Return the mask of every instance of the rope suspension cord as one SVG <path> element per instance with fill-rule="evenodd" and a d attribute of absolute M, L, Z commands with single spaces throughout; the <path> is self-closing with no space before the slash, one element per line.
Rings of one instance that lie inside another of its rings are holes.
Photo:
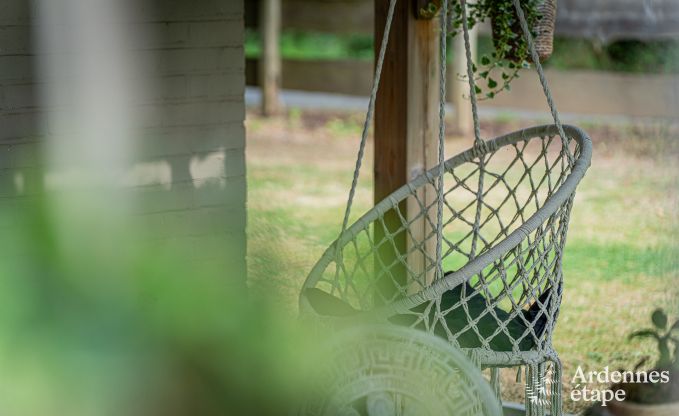
<path fill-rule="evenodd" d="M 439 142 L 438 161 L 440 169 L 437 190 L 437 239 L 436 244 L 437 278 L 443 278 L 442 261 L 442 240 L 444 193 L 443 174 L 445 170 L 445 106 L 446 102 L 445 91 L 446 86 L 447 28 L 448 1 L 445 1 L 442 6 L 440 36 L 440 61 L 439 116 Z M 369 105 L 365 121 L 363 126 L 360 144 L 350 190 L 338 239 L 342 237 L 346 231 L 356 190 L 369 130 L 373 117 L 376 98 L 379 87 L 382 69 L 397 0 L 391 0 L 389 6 L 386 22 L 374 75 L 372 88 L 369 100 Z M 335 247 L 335 256 L 338 260 L 342 256 L 338 243 Z M 477 132 L 478 130 L 478 117 L 475 110 L 473 115 L 477 121 Z M 341 262 L 337 262 L 336 269 L 338 275 Z"/>
<path fill-rule="evenodd" d="M 478 113 L 478 104 L 476 94 L 476 89 L 474 81 L 469 31 L 467 17 L 467 13 L 466 0 L 460 0 L 462 15 L 462 23 L 465 48 L 467 73 L 470 91 L 470 99 L 472 107 L 472 111 L 475 135 L 473 148 L 479 151 L 479 174 L 477 190 L 477 201 L 483 200 L 484 191 L 483 180 L 485 176 L 485 143 L 481 137 L 480 128 L 480 123 Z M 476 207 L 474 222 L 474 231 L 472 239 L 471 254 L 471 259 L 475 258 L 481 219 L 482 204 L 480 202 Z"/>
<path fill-rule="evenodd" d="M 440 66 L 439 113 L 438 162 L 439 170 L 437 192 L 437 212 L 436 235 L 436 263 L 437 279 L 443 278 L 444 274 L 443 270 L 442 251 L 443 229 L 444 192 L 445 154 L 445 111 L 446 97 L 445 93 L 446 87 L 447 34 L 447 23 L 448 1 L 444 1 L 440 15 Z"/>
<path fill-rule="evenodd" d="M 478 105 L 472 65 L 472 57 L 468 24 L 467 15 L 466 0 L 460 0 L 462 11 L 462 20 L 463 34 L 466 58 L 467 74 L 470 91 L 470 98 L 472 109 L 475 139 L 474 146 L 480 146 L 484 143 L 481 138 L 479 117 L 478 116 Z"/>
<path fill-rule="evenodd" d="M 527 42 L 530 53 L 541 83 L 552 116 L 562 141 L 564 150 L 566 154 L 568 161 L 571 166 L 574 164 L 574 158 L 569 149 L 568 143 L 568 139 L 564 131 L 556 106 L 554 102 L 536 49 L 534 43 L 533 37 L 530 31 L 522 8 L 520 4 L 520 0 L 513 0 L 513 2 L 521 28 Z"/>
<path fill-rule="evenodd" d="M 439 151 L 438 155 L 439 171 L 436 188 L 437 192 L 436 255 L 437 264 L 436 269 L 437 278 L 443 278 L 442 261 L 442 238 L 444 196 L 443 179 L 445 168 L 444 159 L 445 119 L 446 44 L 449 0 L 442 3 L 440 38 L 440 78 L 439 105 Z M 340 260 L 342 255 L 339 242 L 346 232 L 356 190 L 369 130 L 373 118 L 376 98 L 379 87 L 381 74 L 397 0 L 390 0 L 389 7 L 376 65 L 366 118 L 363 126 L 360 144 L 350 190 L 343 218 L 341 230 L 335 245 L 335 259 Z M 466 0 L 460 0 L 463 15 L 462 24 L 466 58 L 467 73 L 474 126 L 474 150 L 480 153 L 479 167 L 480 171 L 477 197 L 483 200 L 483 183 L 485 160 L 486 142 L 481 138 L 476 91 L 468 26 Z M 563 150 L 571 167 L 575 160 L 568 147 L 568 139 L 564 131 L 541 65 L 534 43 L 519 0 L 513 0 L 519 22 L 525 37 L 553 118 L 563 144 Z M 480 219 L 480 204 L 478 205 L 473 228 L 478 231 Z M 475 257 L 477 240 L 475 231 L 472 243 L 471 258 Z M 343 262 L 337 261 L 335 277 L 337 278 Z"/>
<path fill-rule="evenodd" d="M 379 87 L 381 74 L 387 47 L 396 4 L 397 0 L 390 0 L 385 26 L 374 74 L 373 83 L 369 100 L 369 104 L 361 135 L 361 139 L 350 190 L 344 214 L 341 230 L 337 242 L 343 236 L 347 228 L 361 167 L 368 135 L 374 112 L 376 98 Z M 335 244 L 335 256 L 338 260 L 341 255 L 340 244 Z M 342 262 L 337 262 L 336 276 L 339 271 L 339 265 Z"/>
<path fill-rule="evenodd" d="M 512 0 L 516 11 L 519 22 L 535 67 L 552 116 L 564 146 L 569 163 L 573 165 L 573 156 L 568 147 L 568 140 L 563 128 L 559 115 L 550 90 L 535 46 L 533 37 L 531 33 L 519 0 Z M 483 146 L 485 142 L 481 139 L 478 112 L 478 103 L 474 79 L 472 58 L 467 17 L 467 13 L 466 0 L 460 0 L 462 11 L 462 25 L 466 57 L 467 75 L 469 84 L 475 137 L 475 147 Z"/>

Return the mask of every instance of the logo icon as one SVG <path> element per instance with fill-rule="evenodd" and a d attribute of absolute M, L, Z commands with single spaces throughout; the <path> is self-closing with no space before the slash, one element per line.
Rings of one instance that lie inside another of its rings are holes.
<path fill-rule="evenodd" d="M 533 404 L 543 406 L 547 406 L 549 403 L 549 397 L 551 393 L 550 387 L 552 382 L 551 369 L 549 371 L 539 377 L 536 382 L 531 381 L 526 389 L 526 400 Z"/>

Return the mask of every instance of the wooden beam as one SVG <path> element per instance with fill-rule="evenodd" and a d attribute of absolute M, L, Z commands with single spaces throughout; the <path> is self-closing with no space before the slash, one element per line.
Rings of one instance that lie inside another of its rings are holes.
<path fill-rule="evenodd" d="M 409 50 L 411 55 L 408 61 L 408 84 L 407 153 L 406 161 L 408 172 L 408 180 L 412 180 L 438 164 L 438 147 L 440 82 L 439 19 L 435 15 L 431 20 L 411 19 L 409 27 Z M 436 223 L 436 210 L 435 206 L 436 194 L 434 187 L 426 185 L 418 190 L 417 199 L 409 198 L 407 208 L 408 218 L 412 223 L 409 237 L 407 242 L 409 251 L 408 266 L 417 274 L 422 273 L 431 263 L 431 259 L 435 259 L 436 238 L 432 238 L 433 230 L 430 223 Z M 428 221 L 423 217 L 416 219 L 421 212 L 420 202 L 433 207 L 426 213 L 432 220 Z M 423 281 L 428 284 L 432 282 L 435 276 L 435 268 L 430 268 Z M 411 284 L 410 291 L 418 291 L 422 288 Z M 420 247 L 420 251 L 413 251 L 412 247 Z M 427 253 L 426 257 L 422 250 Z"/>
<path fill-rule="evenodd" d="M 397 3 L 376 103 L 374 134 L 374 199 L 376 204 L 409 180 L 435 165 L 437 158 L 437 132 L 439 75 L 437 19 L 417 20 L 415 16 L 415 2 L 403 0 Z M 385 244 L 379 252 L 378 270 L 391 266 L 388 271 L 400 285 L 406 280 L 405 266 L 394 262 L 396 255 L 408 252 L 408 248 L 420 243 L 430 232 L 424 220 L 420 219 L 411 225 L 412 238 L 404 232 L 392 236 L 395 245 Z M 398 213 L 394 209 L 385 215 L 384 226 L 375 226 L 375 241 L 379 244 L 387 235 L 402 226 Z M 375 0 L 375 39 L 381 39 L 387 15 L 389 0 Z M 401 204 L 398 209 L 403 217 L 414 218 L 420 212 L 419 205 L 414 199 Z M 409 255 L 408 267 L 417 272 L 425 267 L 423 255 Z M 422 202 L 433 200 L 432 189 L 422 189 L 420 196 Z M 389 293 L 395 289 L 388 281 L 380 284 L 384 292 Z M 380 45 L 376 42 L 376 57 Z M 433 254 L 433 245 L 427 244 Z"/>
<path fill-rule="evenodd" d="M 281 23 L 281 0 L 262 0 L 261 9 L 260 29 L 262 37 L 262 56 L 259 75 L 262 94 L 262 111 L 263 115 L 272 115 L 280 111 L 279 93 L 281 81 L 281 60 L 279 44 Z"/>

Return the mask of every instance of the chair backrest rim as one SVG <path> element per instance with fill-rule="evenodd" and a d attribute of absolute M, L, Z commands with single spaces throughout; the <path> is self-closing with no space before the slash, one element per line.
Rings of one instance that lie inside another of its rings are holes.
<path fill-rule="evenodd" d="M 449 274 L 443 279 L 437 280 L 423 290 L 401 299 L 391 304 L 382 306 L 370 311 L 371 315 L 385 318 L 394 314 L 403 313 L 413 307 L 436 298 L 445 292 L 468 280 L 502 255 L 515 247 L 561 206 L 573 193 L 591 164 L 592 148 L 591 138 L 577 126 L 563 125 L 564 132 L 580 145 L 580 152 L 568 176 L 555 192 L 524 223 L 502 240 L 455 272 Z M 439 175 L 439 167 L 435 166 L 426 173 L 419 176 L 401 187 L 385 198 L 368 211 L 349 227 L 346 232 L 331 244 L 314 266 L 303 284 L 303 288 L 313 287 L 320 279 L 327 266 L 334 260 L 336 244 L 345 246 L 371 223 L 392 208 L 394 204 L 411 194 L 413 190 L 429 183 L 429 178 Z M 444 162 L 445 172 L 449 172 L 456 167 L 486 153 L 508 145 L 538 137 L 555 135 L 559 132 L 554 124 L 531 127 L 515 131 L 495 138 L 486 142 L 487 148 L 485 152 L 472 148 L 457 154 Z M 300 311 L 307 307 L 302 290 L 299 299 Z"/>

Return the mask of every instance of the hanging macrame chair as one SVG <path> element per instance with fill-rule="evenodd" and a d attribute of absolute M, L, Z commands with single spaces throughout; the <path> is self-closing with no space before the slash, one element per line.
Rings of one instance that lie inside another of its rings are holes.
<path fill-rule="evenodd" d="M 349 226 L 349 218 L 370 124 L 396 0 L 391 0 L 351 188 L 339 237 L 325 252 L 306 279 L 300 297 L 300 312 L 324 320 L 348 322 L 360 318 L 410 327 L 436 334 L 462 350 L 481 368 L 491 368 L 491 382 L 499 398 L 499 368 L 525 366 L 526 380 L 526 414 L 541 415 L 549 405 L 552 415 L 561 415 L 561 363 L 551 343 L 562 296 L 562 261 L 570 213 L 576 188 L 590 164 L 592 148 L 590 138 L 579 128 L 561 124 L 519 1 L 512 0 L 555 124 L 527 128 L 486 141 L 481 139 L 467 21 L 462 24 L 467 60 L 467 72 L 476 140 L 471 148 L 444 161 L 445 69 L 448 3 L 444 2 L 441 10 L 439 132 L 438 165 L 399 188 Z M 548 401 L 544 393 L 548 382 L 552 384 Z M 461 0 L 462 12 L 466 15 L 466 1 Z M 425 233 L 412 231 L 417 227 L 425 229 Z"/>

